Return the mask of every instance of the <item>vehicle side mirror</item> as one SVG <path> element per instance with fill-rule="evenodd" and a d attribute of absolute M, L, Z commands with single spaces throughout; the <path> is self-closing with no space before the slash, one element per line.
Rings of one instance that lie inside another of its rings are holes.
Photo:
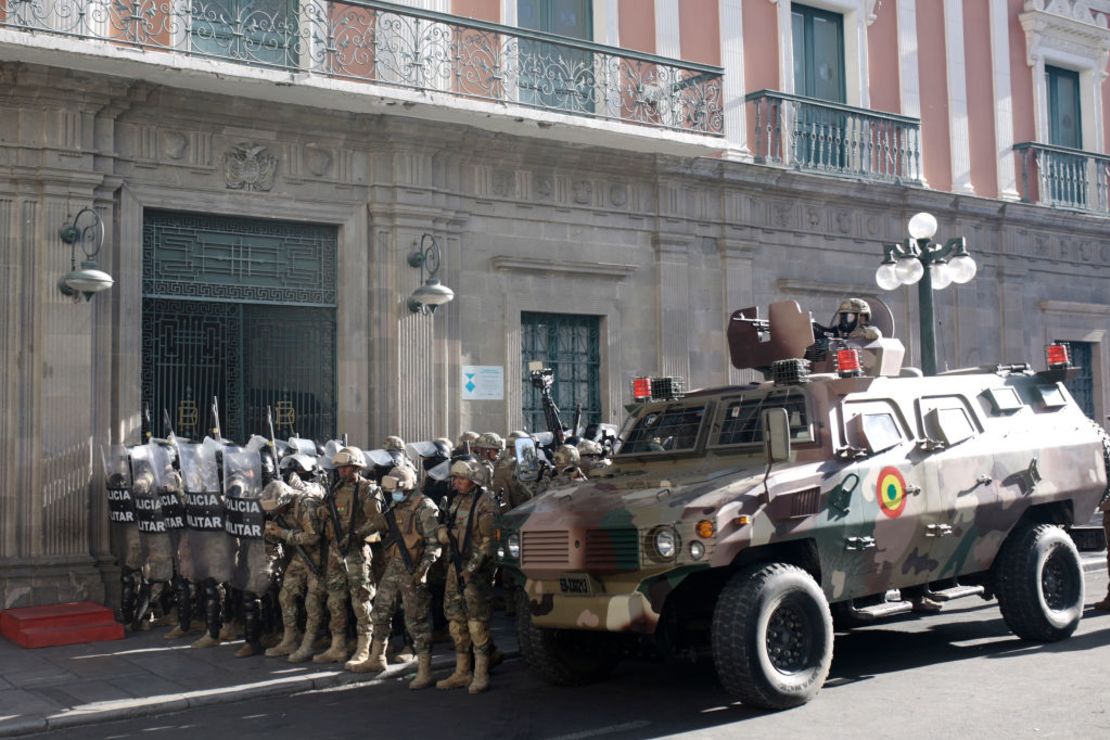
<path fill-rule="evenodd" d="M 533 482 L 538 480 L 541 467 L 539 461 L 535 441 L 530 438 L 522 438 L 515 440 L 514 451 L 517 464 L 517 479 L 523 482 Z"/>
<path fill-rule="evenodd" d="M 791 451 L 791 443 L 789 419 L 786 409 L 782 408 L 772 408 L 764 411 L 762 415 L 762 427 L 765 449 L 769 462 L 781 462 L 789 460 Z"/>

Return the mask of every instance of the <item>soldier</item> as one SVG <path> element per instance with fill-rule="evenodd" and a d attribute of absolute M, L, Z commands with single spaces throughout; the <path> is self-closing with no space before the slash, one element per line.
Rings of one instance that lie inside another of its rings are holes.
<path fill-rule="evenodd" d="M 177 450 L 163 440 L 153 440 L 146 444 L 132 449 L 132 470 L 134 476 L 132 490 L 143 558 L 142 581 L 133 627 L 147 629 L 150 624 L 150 618 L 161 606 L 163 591 L 174 577 L 176 553 L 180 530 L 184 525 L 183 516 L 174 516 L 173 509 L 168 516 L 163 507 L 163 500 L 177 502 L 175 492 L 180 490 L 180 479 L 172 465 Z"/>
<path fill-rule="evenodd" d="M 880 339 L 883 335 L 878 328 L 871 325 L 871 310 L 869 305 L 865 300 L 858 298 L 849 298 L 841 302 L 837 312 L 835 325 L 831 328 L 831 332 L 834 336 L 844 339 L 854 339 L 865 343 Z"/>
<path fill-rule="evenodd" d="M 474 455 L 488 474 L 483 484 L 488 488 L 492 486 L 496 462 L 505 449 L 505 441 L 496 433 L 488 432 L 480 435 L 472 445 Z M 498 490 L 492 489 L 495 494 Z"/>
<path fill-rule="evenodd" d="M 386 543 L 383 548 L 385 566 L 373 612 L 375 638 L 368 660 L 350 668 L 356 672 L 380 672 L 386 669 L 385 650 L 390 624 L 399 605 L 403 608 L 405 627 L 413 640 L 418 663 L 418 673 L 408 688 L 420 689 L 431 685 L 431 635 L 428 621 L 430 597 L 427 584 L 429 570 L 440 555 L 441 549 L 437 534 L 439 512 L 433 502 L 422 494 L 414 491 L 417 477 L 411 467 L 397 466 L 383 479 L 382 488 L 391 497 L 391 504 L 377 520 L 376 526 Z"/>
<path fill-rule="evenodd" d="M 452 675 L 436 684 L 437 688 L 448 689 L 467 686 L 470 693 L 475 694 L 486 690 L 489 685 L 490 652 L 492 645 L 489 629 L 494 564 L 493 555 L 494 520 L 498 513 L 497 503 L 482 484 L 484 473 L 477 461 L 461 459 L 452 464 L 450 474 L 453 486 L 457 494 L 443 526 L 438 529 L 439 543 L 449 546 L 451 562 L 448 572 L 445 600 L 445 612 L 456 652 L 456 668 Z M 475 655 L 473 676 L 470 667 L 470 651 L 472 647 Z"/>
<path fill-rule="evenodd" d="M 326 587 L 328 595 L 327 603 L 330 614 L 331 647 L 312 659 L 317 663 L 339 662 L 347 658 L 346 635 L 347 620 L 346 603 L 348 595 L 356 618 L 358 642 L 354 656 L 344 666 L 348 669 L 367 660 L 372 633 L 371 608 L 375 587 L 371 572 L 372 554 L 368 539 L 378 540 L 377 534 L 371 534 L 372 523 L 381 512 L 383 503 L 380 490 L 359 473 L 367 464 L 360 448 L 348 446 L 338 451 L 331 460 L 339 476 L 320 510 L 327 547 Z"/>
<path fill-rule="evenodd" d="M 515 453 L 515 440 L 529 437 L 526 432 L 517 430 L 510 433 L 506 448 L 497 460 L 495 466 L 493 480 L 493 489 L 502 494 L 502 503 L 508 511 L 533 498 L 535 491 L 533 487 L 518 479 L 516 474 L 517 464 Z"/>
<path fill-rule="evenodd" d="M 122 445 L 111 445 L 111 448 L 101 448 L 109 510 L 111 549 L 120 567 L 121 600 L 120 605 L 120 621 L 125 625 L 131 625 L 135 617 L 136 580 L 141 577 L 140 569 L 142 562 L 140 542 L 132 493 L 132 477 L 129 450 Z"/>
<path fill-rule="evenodd" d="M 604 450 L 601 444 L 595 441 L 583 439 L 578 443 L 577 448 L 580 458 L 582 470 L 588 476 L 602 472 L 612 465 L 612 461 L 605 457 Z"/>
<path fill-rule="evenodd" d="M 473 447 L 480 437 L 478 433 L 469 430 L 461 433 L 453 452 L 453 459 L 474 453 L 473 452 Z"/>
<path fill-rule="evenodd" d="M 555 473 L 549 481 L 546 490 L 563 487 L 586 481 L 587 477 L 579 466 L 580 458 L 578 451 L 574 446 L 564 444 L 557 448 L 554 453 Z"/>
<path fill-rule="evenodd" d="M 1102 513 L 1102 523 L 1107 543 L 1110 543 L 1110 498 L 1108 498 L 1100 504 L 1099 509 Z M 1102 611 L 1110 611 L 1110 585 L 1108 585 L 1107 595 L 1101 600 L 1097 602 L 1093 605 L 1095 610 Z M 1108 570 L 1110 570 L 1110 548 L 1108 548 L 1107 555 L 1107 560 Z"/>
<path fill-rule="evenodd" d="M 283 638 L 279 644 L 266 650 L 266 656 L 271 657 L 299 654 L 299 663 L 311 656 L 312 645 L 321 620 L 325 595 L 322 570 L 318 511 L 326 492 L 322 485 L 310 479 L 315 464 L 312 458 L 302 452 L 282 459 L 286 480 L 273 482 L 263 492 L 262 507 L 268 514 L 265 531 L 268 538 L 283 544 L 293 552 L 285 569 L 278 598 L 283 618 Z M 297 600 L 303 593 L 307 618 L 304 638 L 297 650 Z"/>

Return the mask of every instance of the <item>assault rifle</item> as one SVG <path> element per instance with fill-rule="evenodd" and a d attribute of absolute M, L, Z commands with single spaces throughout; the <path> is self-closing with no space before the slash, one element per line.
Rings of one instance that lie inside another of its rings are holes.
<path fill-rule="evenodd" d="M 221 432 L 218 402 L 217 396 L 212 396 L 211 413 L 211 422 L 212 420 L 211 436 L 217 441 L 221 441 L 223 440 Z"/>

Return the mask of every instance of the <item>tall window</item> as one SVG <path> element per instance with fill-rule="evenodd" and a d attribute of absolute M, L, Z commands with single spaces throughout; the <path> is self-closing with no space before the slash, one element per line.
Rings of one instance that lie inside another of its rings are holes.
<path fill-rule="evenodd" d="M 587 51 L 522 38 L 520 45 L 520 102 L 527 104 L 578 112 L 594 112 L 593 102 L 596 84 L 593 54 Z M 581 40 L 592 40 L 592 0 L 518 0 L 518 24 L 520 28 L 546 32 Z"/>
<path fill-rule="evenodd" d="M 1082 150 L 1082 140 L 1079 77 L 1079 72 L 1046 65 L 1045 69 L 1048 104 L 1049 132 L 1049 144 Z M 1086 158 L 1078 155 L 1054 154 L 1044 160 L 1051 201 L 1065 206 L 1084 207 L 1087 202 L 1087 175 Z"/>
<path fill-rule="evenodd" d="M 841 15 L 794 3 L 791 7 L 792 17 L 792 36 L 795 94 L 814 99 L 842 103 L 846 100 L 843 30 L 843 19 Z M 801 105 L 798 109 L 794 124 L 795 154 L 801 167 L 840 168 L 846 164 L 846 133 L 847 119 L 843 113 L 814 105 Z"/>
<path fill-rule="evenodd" d="M 1069 379 L 1065 381 L 1065 385 L 1085 414 L 1095 420 L 1094 395 L 1094 375 L 1092 367 L 1095 343 L 1064 340 L 1055 340 L 1068 345 L 1071 362 L 1076 369 Z"/>
<path fill-rule="evenodd" d="M 568 426 L 572 423 L 576 405 L 582 405 L 582 424 L 601 421 L 600 375 L 600 342 L 599 317 L 590 316 L 525 312 L 521 314 L 523 385 L 523 419 L 529 431 L 547 431 L 540 391 L 532 387 L 528 371 L 528 362 L 541 361 L 553 370 L 555 379 L 552 388 L 552 398 L 560 410 L 563 423 Z"/>

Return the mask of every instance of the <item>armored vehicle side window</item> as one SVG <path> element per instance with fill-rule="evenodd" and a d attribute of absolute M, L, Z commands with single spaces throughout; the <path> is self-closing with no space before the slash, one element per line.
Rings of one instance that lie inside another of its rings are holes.
<path fill-rule="evenodd" d="M 1019 410 L 1024 405 L 1015 389 L 1011 387 L 1002 387 L 985 390 L 985 392 L 991 403 L 992 408 L 995 413 L 1007 413 Z"/>
<path fill-rule="evenodd" d="M 920 399 L 919 409 L 924 437 L 940 441 L 949 446 L 957 444 L 975 435 L 978 431 L 966 407 L 964 400 L 959 397 L 932 397 Z"/>
<path fill-rule="evenodd" d="M 762 411 L 771 408 L 786 408 L 789 417 L 791 438 L 796 441 L 808 441 L 812 439 L 804 394 L 796 393 L 742 398 L 730 402 L 726 402 L 720 427 L 720 433 L 713 446 L 759 444 L 763 442 L 761 419 Z"/>
<path fill-rule="evenodd" d="M 900 421 L 902 417 L 890 401 L 845 402 L 843 409 L 846 437 L 846 441 L 851 446 L 866 450 L 873 454 L 892 448 L 907 439 L 904 422 Z"/>
<path fill-rule="evenodd" d="M 1043 385 L 1036 387 L 1042 404 L 1045 408 L 1052 409 L 1061 408 L 1067 405 L 1067 401 L 1061 389 L 1061 383 L 1053 385 Z"/>
<path fill-rule="evenodd" d="M 692 450 L 695 446 L 705 413 L 705 406 L 685 406 L 673 405 L 660 409 L 648 411 L 639 418 L 620 447 L 619 455 L 662 453 Z"/>

